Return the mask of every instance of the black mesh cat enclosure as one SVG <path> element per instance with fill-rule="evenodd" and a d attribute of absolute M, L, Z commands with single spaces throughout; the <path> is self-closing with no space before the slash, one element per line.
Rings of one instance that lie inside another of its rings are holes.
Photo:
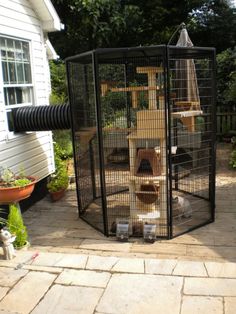
<path fill-rule="evenodd" d="M 156 237 L 171 238 L 213 221 L 215 205 L 215 52 L 213 48 L 162 46 L 110 49 L 100 49 L 75 56 L 67 59 L 67 73 L 73 133 L 76 178 L 79 210 L 80 217 L 106 235 L 115 235 L 118 223 L 128 221 L 130 235 L 141 236 L 146 224 L 154 225 Z"/>

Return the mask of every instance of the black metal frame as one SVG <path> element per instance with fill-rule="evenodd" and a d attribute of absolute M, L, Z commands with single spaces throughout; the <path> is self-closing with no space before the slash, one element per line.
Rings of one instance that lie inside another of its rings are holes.
<path fill-rule="evenodd" d="M 161 45 L 159 46 L 124 48 L 99 49 L 71 57 L 66 59 L 69 95 L 71 111 L 72 130 L 75 161 L 75 169 L 79 167 L 77 156 L 78 150 L 76 149 L 77 141 L 75 125 L 78 123 L 74 114 L 74 106 L 76 102 L 72 86 L 70 66 L 74 63 L 85 64 L 90 63 L 92 68 L 96 123 L 96 134 L 98 153 L 98 164 L 100 188 L 101 195 L 97 195 L 96 190 L 96 184 L 95 155 L 91 142 L 89 147 L 90 159 L 90 172 L 92 179 L 92 192 L 94 201 L 101 198 L 100 206 L 102 211 L 103 232 L 106 236 L 110 235 L 109 227 L 107 201 L 107 196 L 118 194 L 125 191 L 125 188 L 108 194 L 107 190 L 104 159 L 105 161 L 103 142 L 102 107 L 100 89 L 101 81 L 99 75 L 99 68 L 100 64 L 112 64 L 113 61 L 117 64 L 122 61 L 125 66 L 125 86 L 127 86 L 127 66 L 126 61 L 130 58 L 138 59 L 143 58 L 149 60 L 154 60 L 157 52 L 163 58 L 164 76 L 165 119 L 165 137 L 167 141 L 166 150 L 166 179 L 166 190 L 167 216 L 165 238 L 172 238 L 200 227 L 214 221 L 215 217 L 215 164 L 216 160 L 215 149 L 215 132 L 216 126 L 215 103 L 215 52 L 214 48 L 205 48 L 199 47 L 185 48 L 181 47 Z M 179 175 L 176 166 L 174 166 L 174 172 L 172 172 L 173 161 L 170 153 L 174 142 L 172 135 L 172 127 L 171 120 L 172 106 L 171 93 L 172 75 L 170 67 L 170 62 L 171 58 L 187 59 L 209 60 L 212 68 L 208 68 L 211 75 L 211 89 L 210 94 L 211 108 L 211 135 L 209 145 L 210 154 L 209 158 L 210 162 L 209 177 L 209 198 L 198 194 L 193 191 L 185 191 L 183 192 L 199 199 L 209 200 L 211 213 L 210 217 L 203 222 L 187 228 L 178 232 L 174 231 L 173 199 L 172 195 L 174 190 L 180 192 L 184 190 L 179 185 Z M 102 230 L 84 217 L 84 209 L 81 203 L 81 197 L 79 183 L 80 178 L 76 169 L 76 182 L 79 211 L 80 217 L 97 229 Z M 131 115 L 130 108 L 128 105 L 129 101 L 126 97 L 126 112 L 130 127 Z"/>

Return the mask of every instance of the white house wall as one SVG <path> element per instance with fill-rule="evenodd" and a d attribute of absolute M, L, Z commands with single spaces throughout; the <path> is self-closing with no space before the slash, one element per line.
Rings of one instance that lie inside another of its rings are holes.
<path fill-rule="evenodd" d="M 48 71 L 48 65 L 41 23 L 32 8 L 29 1 L 23 0 L 0 0 L 0 36 L 9 36 L 21 39 L 29 40 L 31 45 L 31 55 L 35 105 L 48 105 L 48 99 L 50 87 L 50 79 Z M 52 142 L 51 132 L 34 132 L 27 134 L 22 134 L 10 139 L 6 124 L 3 100 L 3 91 L 1 86 L 0 91 L 0 166 L 11 167 L 15 172 L 22 166 L 25 168 L 26 174 L 34 175 L 41 179 L 45 177 L 54 171 L 54 164 Z"/>

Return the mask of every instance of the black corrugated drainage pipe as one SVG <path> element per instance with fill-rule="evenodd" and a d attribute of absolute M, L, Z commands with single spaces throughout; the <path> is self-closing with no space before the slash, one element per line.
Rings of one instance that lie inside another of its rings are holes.
<path fill-rule="evenodd" d="M 15 132 L 38 131 L 45 131 L 61 129 L 71 129 L 70 108 L 68 104 L 64 104 L 62 105 L 38 106 L 30 106 L 19 108 L 13 110 L 13 123 Z"/>

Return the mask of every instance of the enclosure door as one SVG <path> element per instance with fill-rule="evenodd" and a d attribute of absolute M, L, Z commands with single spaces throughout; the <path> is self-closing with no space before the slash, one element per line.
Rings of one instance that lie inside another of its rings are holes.
<path fill-rule="evenodd" d="M 170 156 L 170 198 L 171 236 L 176 236 L 203 225 L 214 220 L 215 194 L 215 92 L 214 75 L 215 69 L 214 50 L 205 51 L 203 50 L 172 47 L 169 50 L 169 73 L 168 71 L 170 89 L 169 106 L 170 115 L 169 144 L 177 147 L 176 154 Z"/>
<path fill-rule="evenodd" d="M 97 127 L 97 111 L 95 103 L 95 90 L 94 77 L 93 75 L 94 69 L 92 57 L 88 56 L 86 62 L 80 63 L 80 59 L 73 61 L 69 61 L 67 64 L 67 70 L 69 90 L 70 102 L 72 116 L 73 132 L 74 155 L 79 211 L 80 217 L 100 231 L 104 232 L 104 219 L 101 202 L 101 188 L 100 173 L 101 171 L 99 153 L 99 143 Z"/>

